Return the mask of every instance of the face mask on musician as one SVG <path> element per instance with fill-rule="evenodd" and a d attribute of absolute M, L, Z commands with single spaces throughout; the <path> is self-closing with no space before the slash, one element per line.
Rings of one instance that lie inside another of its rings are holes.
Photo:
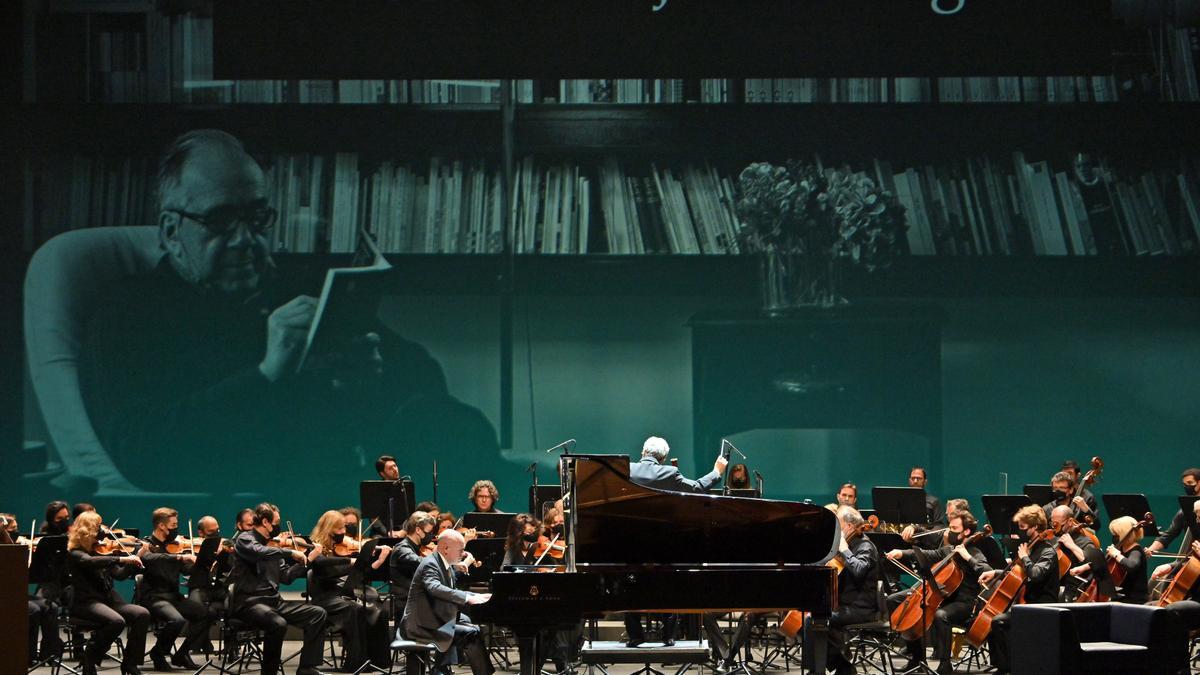
<path fill-rule="evenodd" d="M 422 545 L 428 545 L 434 542 L 436 535 L 431 531 L 424 533 L 422 540 Z"/>
<path fill-rule="evenodd" d="M 345 527 L 347 535 L 352 536 L 357 536 L 359 532 L 359 528 L 357 523 L 348 523 Z"/>
<path fill-rule="evenodd" d="M 1183 491 L 1184 496 L 1191 496 L 1195 494 L 1195 484 L 1182 483 Z"/>
<path fill-rule="evenodd" d="M 272 525 L 272 527 L 270 534 L 271 539 L 280 535 L 282 530 L 279 524 L 276 523 Z"/>
<path fill-rule="evenodd" d="M 538 535 L 535 533 L 528 533 L 523 535 L 523 539 L 528 542 L 536 542 L 538 539 Z"/>
<path fill-rule="evenodd" d="M 961 532 L 948 531 L 946 536 L 947 538 L 947 543 L 951 546 L 956 546 L 963 542 L 963 537 Z"/>
<path fill-rule="evenodd" d="M 1062 501 L 1066 499 L 1068 495 L 1065 491 L 1058 489 L 1052 490 L 1052 496 L 1055 501 Z"/>
<path fill-rule="evenodd" d="M 334 533 L 330 536 L 334 544 L 338 544 L 342 543 L 345 537 L 345 533 Z"/>
<path fill-rule="evenodd" d="M 165 542 L 170 542 L 174 541 L 177 537 L 179 532 L 179 528 L 178 527 L 174 528 L 170 528 L 167 533 Z"/>

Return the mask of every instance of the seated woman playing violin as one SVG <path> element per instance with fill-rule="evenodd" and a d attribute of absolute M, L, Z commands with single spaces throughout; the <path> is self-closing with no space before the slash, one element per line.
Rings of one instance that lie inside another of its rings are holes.
<path fill-rule="evenodd" d="M 179 590 L 181 574 L 190 574 L 196 560 L 194 542 L 180 543 L 177 511 L 163 506 L 152 513 L 153 531 L 147 541 L 148 545 L 140 554 L 146 570 L 137 589 L 137 603 L 149 610 L 153 619 L 164 624 L 154 648 L 149 651 L 156 670 L 169 670 L 171 665 L 190 670 L 198 669 L 187 654 L 207 635 L 212 619 L 203 604 L 185 599 Z M 177 638 L 184 630 L 186 624 L 187 630 L 184 641 L 172 658 L 171 653 Z"/>
<path fill-rule="evenodd" d="M 99 544 L 102 523 L 101 516 L 95 512 L 85 512 L 77 516 L 69 536 L 67 568 L 73 579 L 74 597 L 69 612 L 72 616 L 101 626 L 84 647 L 82 667 L 84 675 L 96 675 L 98 665 L 116 638 L 128 627 L 121 669 L 122 675 L 139 675 L 145 649 L 146 636 L 150 621 L 150 612 L 144 608 L 126 602 L 114 588 L 113 581 L 130 577 L 143 567 L 142 560 L 131 551 L 122 549 L 113 543 Z"/>
<path fill-rule="evenodd" d="M 340 629 L 347 654 L 347 666 L 357 669 L 369 659 L 375 667 L 387 668 L 389 663 L 388 629 L 386 620 L 378 607 L 361 604 L 354 597 L 353 586 L 347 581 L 353 572 L 354 561 L 352 557 L 361 547 L 356 539 L 346 538 L 345 517 L 339 511 L 331 510 L 323 513 L 311 533 L 311 541 L 320 547 L 317 556 L 310 561 L 311 578 L 308 591 L 310 602 L 326 610 L 328 621 Z M 386 546 L 375 546 L 376 557 L 371 564 L 376 570 L 385 563 L 392 549 Z"/>
<path fill-rule="evenodd" d="M 535 554 L 539 540 L 539 523 L 531 514 L 523 513 L 517 515 L 509 521 L 508 531 L 504 547 L 506 551 L 501 565 L 520 565 L 533 564 L 536 559 Z"/>

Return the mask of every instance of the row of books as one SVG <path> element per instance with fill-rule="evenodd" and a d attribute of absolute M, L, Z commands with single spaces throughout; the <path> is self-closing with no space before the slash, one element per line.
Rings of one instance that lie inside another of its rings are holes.
<path fill-rule="evenodd" d="M 503 250 L 503 232 L 510 232 L 514 252 L 521 254 L 737 254 L 736 167 L 717 167 L 709 163 L 663 163 L 605 158 L 593 162 L 520 160 L 513 174 L 507 215 L 503 211 L 500 169 L 480 159 L 434 157 L 422 162 L 367 159 L 357 153 L 273 155 L 265 164 L 269 198 L 280 214 L 271 236 L 274 250 L 301 253 L 354 251 L 360 227 L 373 232 L 385 253 L 495 253 Z M 1011 158 L 976 157 L 934 165 L 898 166 L 879 158 L 863 169 L 904 205 L 909 223 L 905 241 L 912 255 L 1188 255 L 1200 250 L 1200 157 L 1183 158 L 1177 167 L 1118 172 L 1103 164 L 1058 166 L 1015 152 Z M 33 177 L 33 206 L 27 213 L 30 240 L 40 241 L 68 228 L 154 224 L 154 163 L 147 158 L 74 156 L 40 158 Z"/>
<path fill-rule="evenodd" d="M 1045 161 L 1027 161 L 1022 152 L 1015 152 L 1009 163 L 982 156 L 944 165 L 911 167 L 896 172 L 887 161 L 874 160 L 875 179 L 895 194 L 907 211 L 907 245 L 913 255 L 1182 255 L 1200 252 L 1200 189 L 1197 181 L 1199 165 L 1194 159 L 1182 161 L 1178 170 L 1158 169 L 1120 176 L 1106 167 L 1076 166 L 1057 169 Z"/>

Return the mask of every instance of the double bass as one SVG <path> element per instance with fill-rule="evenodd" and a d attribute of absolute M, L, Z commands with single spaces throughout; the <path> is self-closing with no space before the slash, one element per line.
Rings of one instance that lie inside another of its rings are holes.
<path fill-rule="evenodd" d="M 963 580 L 964 574 L 962 567 L 956 562 L 959 556 L 953 549 L 950 555 L 938 562 L 929 572 L 934 582 L 932 585 L 928 579 L 922 580 L 893 612 L 890 617 L 890 625 L 904 639 L 910 641 L 919 640 L 932 624 L 936 613 L 944 599 L 955 592 Z M 985 525 L 980 531 L 973 534 L 961 543 L 963 547 L 972 545 L 981 539 L 992 534 L 991 525 Z"/>

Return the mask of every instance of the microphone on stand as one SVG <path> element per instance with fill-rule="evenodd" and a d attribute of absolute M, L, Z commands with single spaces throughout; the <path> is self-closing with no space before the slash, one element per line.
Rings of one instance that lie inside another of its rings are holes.
<path fill-rule="evenodd" d="M 546 452 L 548 454 L 556 450 L 562 449 L 566 446 L 569 446 L 569 449 L 573 449 L 576 444 L 576 439 L 570 439 L 548 449 Z"/>
<path fill-rule="evenodd" d="M 437 461 L 433 459 L 433 468 L 432 477 L 433 485 L 432 496 L 432 500 L 436 505 L 437 501 L 438 481 L 437 465 Z"/>

